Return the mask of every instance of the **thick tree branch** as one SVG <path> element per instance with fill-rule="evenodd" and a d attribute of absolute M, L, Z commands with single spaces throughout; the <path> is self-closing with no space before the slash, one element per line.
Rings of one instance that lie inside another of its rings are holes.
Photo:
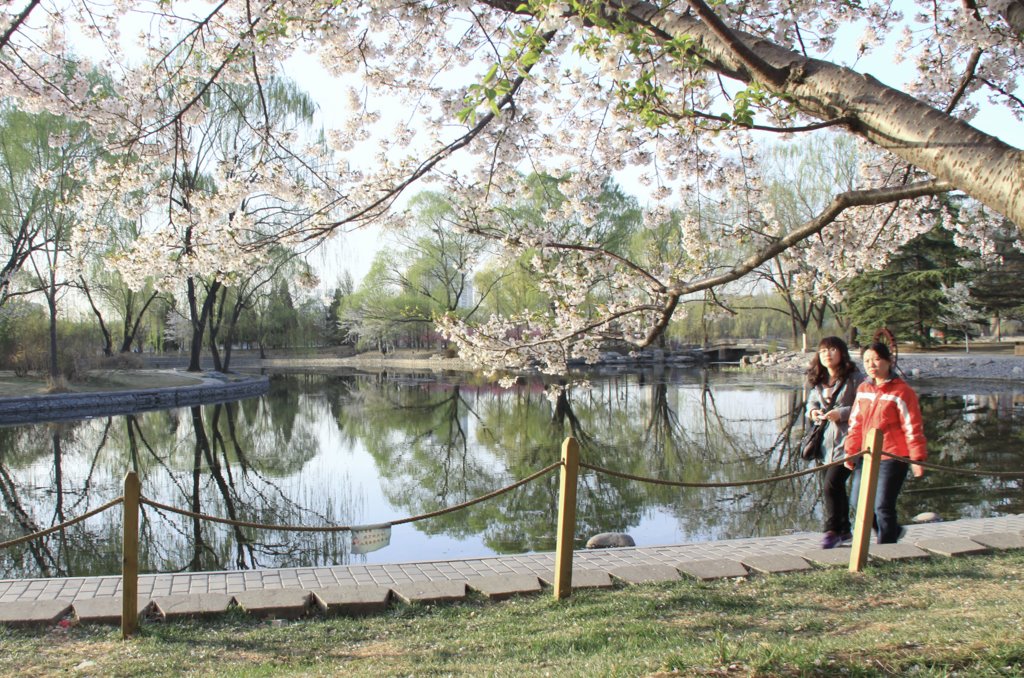
<path fill-rule="evenodd" d="M 790 69 L 777 67 L 763 60 L 740 39 L 708 6 L 703 0 L 686 0 L 688 5 L 722 42 L 729 49 L 734 53 L 736 57 L 758 80 L 774 89 L 780 89 L 785 85 Z"/>
<path fill-rule="evenodd" d="M 822 230 L 837 219 L 845 210 L 851 207 L 877 205 L 941 194 L 956 189 L 951 183 L 932 180 L 899 187 L 849 191 L 835 196 L 831 202 L 818 216 L 795 229 L 731 268 L 727 272 L 674 286 L 672 292 L 682 295 L 716 287 L 737 280 L 767 261 Z"/>
<path fill-rule="evenodd" d="M 769 244 L 723 273 L 685 282 L 681 281 L 665 288 L 663 294 L 665 298 L 661 306 L 650 304 L 636 305 L 599 318 L 572 331 L 545 337 L 508 348 L 506 352 L 568 342 L 607 327 L 620 319 L 640 313 L 657 313 L 658 317 L 651 327 L 640 347 L 650 345 L 666 330 L 681 298 L 686 295 L 716 288 L 744 277 L 756 268 L 830 225 L 846 210 L 852 207 L 877 205 L 941 194 L 955 189 L 951 184 L 939 181 L 925 181 L 902 187 L 849 191 L 835 196 L 830 204 L 817 216 Z M 642 274 L 649 275 L 637 266 L 617 255 L 594 248 L 587 248 L 569 243 L 547 243 L 545 247 L 566 251 L 581 251 L 606 255 Z"/>
<path fill-rule="evenodd" d="M 640 0 L 621 3 L 623 15 L 648 29 L 654 37 L 687 36 L 695 42 L 694 52 L 706 69 L 747 84 L 761 79 L 756 69 L 762 63 L 789 74 L 782 85 L 764 83 L 803 114 L 822 120 L 847 119 L 849 131 L 960 190 L 1024 228 L 1024 153 L 993 136 L 985 133 L 919 99 L 884 84 L 868 74 L 863 74 L 827 61 L 808 58 L 792 50 L 740 30 L 730 30 L 731 40 L 744 44 L 751 55 L 743 58 L 706 23 L 695 16 L 666 11 L 651 3 Z M 503 0 L 480 0 L 491 6 L 508 11 L 524 11 Z M 1014 9 L 1005 13 L 1014 16 L 1019 2 L 1013 2 Z"/>

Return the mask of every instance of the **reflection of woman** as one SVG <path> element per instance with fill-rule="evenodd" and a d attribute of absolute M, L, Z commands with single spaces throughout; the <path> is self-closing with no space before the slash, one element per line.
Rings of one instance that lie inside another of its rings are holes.
<path fill-rule="evenodd" d="M 907 460 L 924 461 L 927 457 L 926 443 L 917 395 L 902 379 L 893 375 L 891 353 L 884 343 L 872 343 L 863 353 L 865 370 L 869 378 L 859 388 L 850 419 L 850 430 L 845 443 L 846 454 L 854 454 L 861 450 L 867 432 L 877 428 L 883 435 L 883 452 L 894 456 L 882 456 L 875 499 L 875 526 L 879 543 L 897 543 L 901 531 L 896 512 L 896 500 L 906 478 L 908 467 Z M 915 477 L 923 476 L 923 467 L 913 463 L 909 465 Z"/>
<path fill-rule="evenodd" d="M 844 442 L 847 435 L 849 418 L 858 387 L 864 377 L 853 362 L 846 344 L 842 339 L 833 336 L 823 338 L 807 372 L 808 384 L 811 388 L 806 408 L 807 416 L 815 423 L 826 421 L 822 445 L 826 462 L 837 461 L 845 457 Z M 825 515 L 822 548 L 833 548 L 851 537 L 849 506 L 846 484 L 852 472 L 842 464 L 825 469 L 823 484 L 824 506 Z"/>

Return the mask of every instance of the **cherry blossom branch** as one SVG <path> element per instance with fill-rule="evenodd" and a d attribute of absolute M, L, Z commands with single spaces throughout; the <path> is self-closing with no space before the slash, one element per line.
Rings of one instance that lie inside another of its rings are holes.
<path fill-rule="evenodd" d="M 300 241 L 320 240 L 341 227 L 354 222 L 364 221 L 377 217 L 390 207 L 406 189 L 432 170 L 437 165 L 458 150 L 468 145 L 480 134 L 507 108 L 513 108 L 516 95 L 526 81 L 532 66 L 523 69 L 525 73 L 518 76 L 511 82 L 509 91 L 494 102 L 499 113 L 489 111 L 481 116 L 469 130 L 455 140 L 431 154 L 401 181 L 386 190 L 382 196 L 342 219 L 324 224 L 301 235 Z M 548 31 L 540 37 L 542 43 L 549 44 L 556 31 Z"/>
<path fill-rule="evenodd" d="M 664 296 L 664 304 L 639 303 L 601 314 L 599 318 L 575 325 L 566 330 L 529 340 L 510 343 L 505 339 L 482 332 L 479 327 L 474 330 L 473 346 L 478 350 L 484 350 L 492 358 L 502 358 L 544 347 L 563 346 L 596 334 L 621 339 L 620 335 L 606 331 L 618 321 L 638 314 L 649 313 L 656 317 L 637 346 L 642 347 L 650 345 L 665 331 L 683 296 L 702 291 L 713 290 L 743 277 L 761 265 L 830 225 L 846 210 L 854 207 L 878 205 L 940 194 L 955 189 L 952 185 L 946 182 L 932 180 L 899 187 L 849 191 L 836 195 L 828 206 L 815 217 L 764 247 L 754 254 L 722 273 L 687 282 L 680 282 L 653 292 Z M 545 248 L 606 256 L 634 271 L 653 279 L 645 270 L 620 256 L 602 249 L 571 244 L 545 242 Z M 480 340 L 484 337 L 495 343 L 487 347 L 480 347 Z"/>
<path fill-rule="evenodd" d="M 694 282 L 683 284 L 670 291 L 681 295 L 720 286 L 739 279 L 757 267 L 811 236 L 819 232 L 832 223 L 846 210 L 853 207 L 878 205 L 936 195 L 957 189 L 951 183 L 938 180 L 929 180 L 904 186 L 850 191 L 836 195 L 831 202 L 818 216 L 793 230 L 733 267 L 729 271 Z"/>
<path fill-rule="evenodd" d="M 951 114 L 965 94 L 968 87 L 976 72 L 981 57 L 983 53 L 981 49 L 975 47 L 970 56 L 963 75 L 957 89 L 952 95 L 945 109 L 946 114 Z"/>
<path fill-rule="evenodd" d="M 24 23 L 35 8 L 40 5 L 41 0 L 31 0 L 21 13 L 14 17 L 10 25 L 0 38 L 0 49 L 4 49 L 8 44 L 13 36 Z"/>
<path fill-rule="evenodd" d="M 846 116 L 804 125 L 788 127 L 783 127 L 755 124 L 749 124 L 719 115 L 711 114 L 699 111 L 690 111 L 686 113 L 679 113 L 658 107 L 654 109 L 659 113 L 676 120 L 684 120 L 690 118 L 697 118 L 721 122 L 725 125 L 734 126 L 751 130 L 786 134 L 813 131 L 829 128 L 849 125 L 855 121 L 854 117 Z"/>
<path fill-rule="evenodd" d="M 978 80 L 990 88 L 1016 103 L 1019 107 L 1024 108 L 1024 100 L 1009 91 L 986 78 L 978 76 Z"/>

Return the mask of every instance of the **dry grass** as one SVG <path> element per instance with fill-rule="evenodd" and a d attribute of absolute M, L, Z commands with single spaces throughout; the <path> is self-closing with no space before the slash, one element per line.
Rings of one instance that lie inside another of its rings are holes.
<path fill-rule="evenodd" d="M 708 583 L 691 581 L 577 593 L 567 601 L 555 602 L 547 595 L 494 603 L 477 597 L 460 604 L 436 607 L 396 606 L 386 614 L 365 618 L 317 618 L 280 624 L 255 621 L 238 612 L 207 623 L 146 624 L 140 637 L 121 644 L 114 628 L 86 626 L 46 630 L 0 630 L 0 675 L 246 676 L 560 676 L 810 676 L 815 675 L 1024 676 L 1024 551 L 987 556 L 871 566 L 865 574 L 853 575 L 841 569 Z"/>

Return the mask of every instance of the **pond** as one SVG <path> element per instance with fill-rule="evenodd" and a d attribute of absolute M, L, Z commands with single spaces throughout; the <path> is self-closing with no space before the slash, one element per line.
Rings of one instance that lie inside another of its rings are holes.
<path fill-rule="evenodd" d="M 158 503 L 212 516 L 271 525 L 375 525 L 435 511 L 496 491 L 559 460 L 562 439 L 577 436 L 585 463 L 637 476 L 693 482 L 726 482 L 786 474 L 805 467 L 794 448 L 803 428 L 804 391 L 798 377 L 778 378 L 746 373 L 684 369 L 623 374 L 596 374 L 558 399 L 539 378 L 506 390 L 467 374 L 334 372 L 273 374 L 267 394 L 238 402 L 75 421 L 0 428 L 0 542 L 64 522 L 120 496 L 125 471 L 138 471 L 144 496 Z M 142 572 L 203 571 L 443 559 L 554 550 L 559 475 L 554 471 L 509 492 L 455 512 L 394 527 L 385 546 L 353 548 L 351 534 L 236 528 L 144 506 L 141 526 Z M 579 480 L 577 542 L 599 532 L 628 532 L 641 546 L 820 530 L 821 500 L 816 473 L 772 484 L 725 488 L 681 489 L 585 471 Z M 932 462 L 965 469 L 1018 472 L 1024 465 L 1024 386 L 1007 383 L 978 394 L 963 386 L 919 386 Z M 26 545 L 0 551 L 0 577 L 115 575 L 120 569 L 120 509 L 113 509 Z M 934 472 L 909 483 L 900 499 L 903 519 L 931 510 L 948 519 L 1024 513 L 1022 481 Z"/>

